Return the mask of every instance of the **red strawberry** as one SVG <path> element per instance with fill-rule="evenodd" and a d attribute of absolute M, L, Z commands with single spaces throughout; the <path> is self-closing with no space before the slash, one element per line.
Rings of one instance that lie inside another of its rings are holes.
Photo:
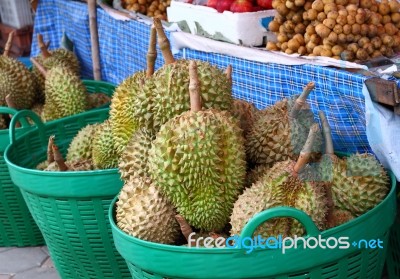
<path fill-rule="evenodd" d="M 220 1 L 216 1 L 218 2 L 216 7 L 217 11 L 221 13 L 225 11 L 226 10 L 230 10 L 230 8 L 232 4 L 235 0 L 224 0 Z"/>
<path fill-rule="evenodd" d="M 272 0 L 257 0 L 257 4 L 262 7 L 266 9 L 272 9 Z"/>
<path fill-rule="evenodd" d="M 237 0 L 233 2 L 230 8 L 231 11 L 235 13 L 252 12 L 254 8 L 251 1 L 247 0 Z"/>

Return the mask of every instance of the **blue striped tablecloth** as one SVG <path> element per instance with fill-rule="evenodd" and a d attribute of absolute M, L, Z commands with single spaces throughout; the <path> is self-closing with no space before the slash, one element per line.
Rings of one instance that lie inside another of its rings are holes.
<path fill-rule="evenodd" d="M 324 111 L 332 128 L 335 150 L 349 152 L 371 152 L 366 133 L 365 100 L 363 93 L 363 87 L 366 76 L 326 67 L 310 65 L 291 66 L 279 64 L 255 62 L 230 56 L 187 49 L 182 49 L 175 58 L 184 58 L 205 60 L 224 68 L 229 64 L 233 66 L 234 72 L 233 78 L 234 82 L 233 93 L 235 97 L 244 99 L 255 103 L 258 108 L 262 108 L 282 98 L 301 92 L 303 87 L 310 81 L 315 81 L 316 87 L 309 97 L 309 101 L 317 119 L 319 109 Z M 98 22 L 102 76 L 103 80 L 117 84 L 134 73 L 145 68 L 147 47 L 150 27 L 144 23 L 133 21 L 119 21 L 111 17 L 103 10 L 98 8 Z M 92 78 L 91 46 L 87 6 L 81 2 L 62 0 L 41 0 L 35 17 L 34 34 L 31 55 L 36 56 L 39 52 L 35 34 L 41 33 L 45 39 L 51 41 L 51 48 L 57 48 L 64 31 L 68 35 L 75 45 L 75 51 L 82 64 L 82 76 L 86 78 Z M 156 64 L 157 69 L 163 62 L 160 54 Z"/>

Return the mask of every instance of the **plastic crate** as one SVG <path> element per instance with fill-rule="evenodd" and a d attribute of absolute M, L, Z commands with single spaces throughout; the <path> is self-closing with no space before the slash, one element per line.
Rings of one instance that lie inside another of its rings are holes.
<path fill-rule="evenodd" d="M 245 248 L 232 249 L 228 248 L 191 248 L 183 246 L 168 245 L 145 241 L 126 234 L 118 228 L 115 222 L 115 205 L 117 196 L 110 207 L 109 216 L 113 231 L 114 242 L 118 250 L 127 262 L 133 278 L 138 279 L 211 279 L 256 279 L 334 279 L 362 278 L 377 279 L 381 278 L 389 243 L 389 230 L 395 219 L 396 205 L 396 181 L 394 175 L 390 172 L 391 184 L 391 190 L 385 199 L 377 206 L 361 216 L 334 228 L 320 232 L 309 216 L 302 211 L 287 207 L 277 207 L 266 210 L 254 216 L 247 224 L 240 235 L 241 239 L 252 236 L 258 226 L 269 219 L 280 217 L 291 217 L 300 221 L 304 226 L 309 236 L 323 239 L 348 237 L 349 245 L 347 249 L 328 249 L 320 247 L 313 249 L 304 249 L 301 245 L 296 249 L 288 249 L 283 254 L 281 249 L 268 249 L 256 248 L 251 253 L 247 253 Z M 353 241 L 359 241 L 363 239 L 368 241 L 380 239 L 383 243 L 383 248 L 376 249 L 353 246 Z"/>
<path fill-rule="evenodd" d="M 33 24 L 34 21 L 29 0 L 1 0 L 0 11 L 1 21 L 5 24 L 17 28 L 22 28 Z"/>
<path fill-rule="evenodd" d="M 114 196 L 119 192 L 123 184 L 121 180 L 117 169 L 65 172 L 52 172 L 35 170 L 35 166 L 46 159 L 47 142 L 50 135 L 56 135 L 56 142 L 64 156 L 71 141 L 81 128 L 89 124 L 98 123 L 108 118 L 109 109 L 105 108 L 86 112 L 46 123 L 42 123 L 37 115 L 27 110 L 20 111 L 12 118 L 10 126 L 10 139 L 11 143 L 5 151 L 5 159 L 9 168 L 12 181 L 18 186 L 35 221 L 41 230 L 56 268 L 62 278 L 70 279 L 117 278 L 131 278 L 126 263 L 116 250 L 113 242 L 111 228 L 108 219 L 108 209 Z M 14 125 L 17 120 L 27 117 L 35 121 L 36 128 L 16 139 Z"/>

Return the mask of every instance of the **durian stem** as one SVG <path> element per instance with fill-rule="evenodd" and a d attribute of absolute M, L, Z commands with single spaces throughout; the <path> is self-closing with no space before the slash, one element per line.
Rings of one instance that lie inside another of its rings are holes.
<path fill-rule="evenodd" d="M 175 62 L 175 60 L 172 53 L 170 43 L 165 33 L 160 19 L 158 18 L 154 18 L 153 22 L 157 32 L 158 38 L 158 43 L 164 59 L 165 61 L 165 65 L 170 64 Z"/>
<path fill-rule="evenodd" d="M 151 77 L 153 74 L 155 70 L 155 63 L 157 56 L 156 44 L 157 32 L 154 26 L 152 26 L 150 33 L 150 39 L 149 46 L 147 54 L 147 77 Z"/>
<path fill-rule="evenodd" d="M 65 163 L 65 161 L 63 157 L 62 156 L 61 152 L 59 150 L 58 146 L 54 144 L 54 141 L 52 145 L 52 150 L 54 154 L 54 159 L 58 166 L 61 172 L 62 171 L 68 171 L 68 167 Z"/>
<path fill-rule="evenodd" d="M 190 77 L 189 87 L 191 111 L 196 112 L 201 111 L 202 107 L 201 103 L 200 88 L 200 83 L 197 72 L 197 66 L 195 61 L 191 60 L 189 64 L 189 79 Z"/>
<path fill-rule="evenodd" d="M 176 216 L 175 214 L 175 219 L 176 219 L 180 226 L 181 231 L 185 238 L 189 241 L 189 237 L 190 235 L 193 231 L 191 227 L 187 222 L 184 217 L 179 214 L 177 214 Z M 187 243 L 190 245 L 196 244 L 195 243 L 196 239 L 192 239 L 192 243 Z"/>
<path fill-rule="evenodd" d="M 294 173 L 297 174 L 302 170 L 307 163 L 308 163 L 312 153 L 312 150 L 317 132 L 319 131 L 319 127 L 317 123 L 316 123 L 311 126 L 305 145 L 304 145 L 299 157 L 294 167 Z"/>
<path fill-rule="evenodd" d="M 225 71 L 225 73 L 230 83 L 231 82 L 232 84 L 232 65 L 228 65 Z"/>
<path fill-rule="evenodd" d="M 54 154 L 53 150 L 54 140 L 55 136 L 53 135 L 49 137 L 48 145 L 47 150 L 47 161 L 49 165 L 51 163 L 54 162 Z"/>
<path fill-rule="evenodd" d="M 35 58 L 31 57 L 30 60 L 36 67 L 41 73 L 45 78 L 47 75 L 47 71 Z"/>
<path fill-rule="evenodd" d="M 334 152 L 333 143 L 331 132 L 331 128 L 328 122 L 325 114 L 323 111 L 319 111 L 319 116 L 321 121 L 322 129 L 324 135 L 325 147 L 325 154 L 329 156 L 333 159 L 335 158 Z M 326 194 L 328 211 L 327 210 L 327 215 L 326 219 L 328 224 L 333 224 L 334 220 L 333 212 L 334 206 L 333 198 L 332 196 L 331 185 L 325 185 L 325 190 Z"/>
<path fill-rule="evenodd" d="M 8 94 L 5 98 L 5 100 L 7 104 L 8 107 L 10 108 L 17 109 L 16 105 L 15 104 L 11 97 L 11 94 Z"/>
<path fill-rule="evenodd" d="M 3 56 L 4 56 L 8 57 L 9 55 L 10 50 L 11 50 L 13 39 L 15 32 L 15 30 L 9 33 L 7 41 L 5 47 L 3 54 Z"/>
<path fill-rule="evenodd" d="M 333 210 L 334 212 L 334 205 L 331 188 L 331 187 L 330 183 L 329 185 L 325 185 L 323 186 L 325 190 L 326 196 L 326 203 L 327 207 L 326 220 L 328 224 L 332 224 L 334 221 Z"/>
<path fill-rule="evenodd" d="M 45 59 L 51 56 L 51 54 L 48 50 L 48 46 L 44 43 L 43 36 L 40 34 L 37 35 L 37 36 L 39 48 L 40 48 L 43 58 Z"/>
<path fill-rule="evenodd" d="M 295 103 L 290 112 L 290 118 L 295 119 L 297 118 L 300 111 L 305 103 L 307 98 L 310 93 L 315 87 L 315 83 L 314 82 L 310 82 L 304 87 L 303 91 L 300 96 L 296 99 Z"/>
<path fill-rule="evenodd" d="M 332 137 L 331 132 L 331 128 L 328 122 L 325 114 L 323 111 L 319 111 L 319 116 L 321 121 L 322 129 L 324 135 L 325 145 L 325 154 L 334 155 L 334 150 Z"/>

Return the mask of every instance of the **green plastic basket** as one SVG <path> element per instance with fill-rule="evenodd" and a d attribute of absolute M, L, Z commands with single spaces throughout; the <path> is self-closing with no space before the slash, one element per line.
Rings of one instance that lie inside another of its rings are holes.
<path fill-rule="evenodd" d="M 6 148 L 10 144 L 8 128 L 7 130 L 0 130 L 0 247 L 8 247 L 15 246 L 19 247 L 32 246 L 36 246 L 44 244 L 44 239 L 39 229 L 31 215 L 28 209 L 19 189 L 13 184 L 3 155 Z M 20 136 L 33 128 L 23 119 L 21 119 L 21 127 L 15 131 L 17 136 Z M 9 114 L 14 115 L 18 112 L 16 110 L 4 107 L 0 107 L 0 114 Z"/>
<path fill-rule="evenodd" d="M 109 217 L 113 232 L 114 241 L 118 251 L 126 259 L 133 279 L 155 279 L 168 278 L 191 279 L 198 278 L 204 279 L 273 278 L 277 279 L 290 278 L 300 279 L 313 278 L 317 279 L 338 278 L 380 278 L 383 270 L 388 243 L 389 230 L 394 221 L 396 208 L 395 189 L 395 179 L 391 173 L 392 187 L 387 197 L 377 206 L 365 214 L 343 225 L 324 231 L 320 232 L 310 218 L 303 212 L 293 208 L 285 207 L 272 208 L 258 214 L 246 225 L 241 234 L 241 238 L 252 236 L 257 226 L 269 219 L 279 217 L 291 217 L 300 221 L 305 227 L 309 237 L 320 237 L 326 239 L 333 237 L 349 237 L 348 242 L 376 239 L 383 241 L 383 249 L 360 249 L 351 245 L 346 249 L 325 249 L 321 248 L 309 249 L 287 249 L 285 253 L 278 249 L 264 249 L 258 248 L 247 254 L 245 248 L 238 249 L 222 248 L 193 248 L 160 244 L 146 241 L 130 236 L 119 229 L 115 223 L 115 198 L 110 208 Z"/>
<path fill-rule="evenodd" d="M 388 251 L 387 260 L 386 262 L 388 275 L 390 279 L 400 279 L 400 209 L 399 207 L 400 201 L 398 198 L 398 210 L 396 219 L 391 229 L 390 236 L 390 242 L 389 240 L 390 245 Z"/>
<path fill-rule="evenodd" d="M 20 111 L 11 119 L 10 138 L 11 143 L 5 151 L 5 159 L 9 168 L 12 180 L 20 189 L 29 209 L 42 232 L 49 250 L 52 259 L 61 277 L 66 279 L 81 278 L 130 278 L 126 263 L 116 250 L 113 242 L 111 228 L 108 219 L 108 209 L 114 196 L 119 192 L 123 184 L 121 180 L 117 169 L 71 172 L 47 172 L 35 170 L 35 166 L 46 158 L 47 143 L 50 135 L 55 135 L 57 144 L 64 156 L 70 142 L 80 129 L 88 124 L 98 123 L 108 118 L 109 108 L 94 110 L 46 123 L 42 123 L 36 114 L 29 111 Z M 19 118 L 31 118 L 38 126 L 16 140 L 14 125 Z"/>

